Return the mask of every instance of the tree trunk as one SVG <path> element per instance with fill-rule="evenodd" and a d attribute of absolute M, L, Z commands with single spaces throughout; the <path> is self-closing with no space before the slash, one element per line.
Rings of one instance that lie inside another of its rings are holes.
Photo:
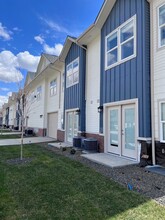
<path fill-rule="evenodd" d="M 23 157 L 23 138 L 24 132 L 23 123 L 23 119 L 21 123 L 22 124 L 21 127 L 22 128 L 21 135 L 21 151 L 20 158 L 22 161 Z"/>

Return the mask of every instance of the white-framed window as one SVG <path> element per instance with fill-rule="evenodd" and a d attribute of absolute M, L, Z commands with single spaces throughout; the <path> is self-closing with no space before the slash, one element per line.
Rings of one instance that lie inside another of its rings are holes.
<path fill-rule="evenodd" d="M 35 93 L 36 92 L 32 91 L 30 97 L 29 97 L 32 103 L 35 99 Z"/>
<path fill-rule="evenodd" d="M 73 85 L 78 83 L 79 81 L 79 58 L 76 59 L 69 64 L 67 65 L 66 70 L 66 86 L 67 88 L 72 86 Z"/>
<path fill-rule="evenodd" d="M 106 36 L 105 41 L 105 69 L 108 69 L 127 61 L 135 57 L 136 55 L 136 15 L 133 16 L 133 17 L 128 20 L 112 32 L 108 35 Z"/>
<path fill-rule="evenodd" d="M 42 91 L 42 87 L 40 85 L 38 88 L 37 86 L 37 91 L 36 96 L 38 102 L 41 98 Z"/>
<path fill-rule="evenodd" d="M 161 142 L 165 142 L 165 100 L 164 102 L 160 102 L 160 140 Z"/>
<path fill-rule="evenodd" d="M 161 5 L 158 9 L 158 30 L 159 28 L 158 33 L 158 41 L 159 41 L 158 43 L 159 47 L 165 46 L 165 4 L 163 5 Z"/>
<path fill-rule="evenodd" d="M 55 79 L 51 81 L 50 84 L 50 96 L 53 96 L 57 94 L 57 80 Z"/>

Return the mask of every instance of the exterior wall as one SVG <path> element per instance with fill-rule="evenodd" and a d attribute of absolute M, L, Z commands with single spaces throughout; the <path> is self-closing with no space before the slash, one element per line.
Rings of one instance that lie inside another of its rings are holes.
<path fill-rule="evenodd" d="M 95 40 L 94 40 L 89 44 L 87 45 L 86 64 L 86 132 L 89 133 L 99 133 L 99 116 L 100 116 L 97 109 L 99 105 L 100 101 L 100 36 L 97 36 Z"/>
<path fill-rule="evenodd" d="M 48 72 L 50 73 L 46 75 L 50 76 L 46 78 L 45 85 L 45 96 L 44 101 L 45 109 L 44 126 L 46 128 L 48 124 L 47 118 L 48 120 L 48 113 L 58 112 L 59 110 L 59 95 L 60 97 L 59 93 L 60 79 L 60 73 L 53 70 L 50 71 L 52 72 Z M 50 82 L 55 79 L 57 80 L 57 94 L 52 96 L 50 96 Z"/>
<path fill-rule="evenodd" d="M 57 129 L 57 140 L 59 141 L 64 142 L 65 138 L 65 131 L 59 129 L 58 131 Z"/>
<path fill-rule="evenodd" d="M 14 121 L 16 114 L 16 103 L 14 103 L 10 105 L 9 110 L 9 126 L 13 127 L 14 125 Z"/>
<path fill-rule="evenodd" d="M 28 95 L 30 95 L 30 92 L 35 91 L 35 95 L 36 95 L 36 91 L 37 87 L 41 85 L 42 86 L 42 90 L 41 99 L 37 101 L 36 97 L 32 103 L 31 101 L 27 103 L 26 111 L 25 116 L 28 116 L 27 123 L 26 121 L 25 127 L 36 128 L 38 128 L 43 129 L 44 127 L 44 102 L 45 84 L 44 80 L 37 82 L 36 86 L 33 86 L 30 91 Z M 42 115 L 42 117 L 39 116 Z"/>
<path fill-rule="evenodd" d="M 64 108 L 65 110 L 78 108 L 80 109 L 79 122 L 79 131 L 85 131 L 85 79 L 86 59 L 86 51 L 77 45 L 73 43 L 72 43 L 71 47 L 66 58 L 65 63 L 65 89 Z M 76 84 L 68 88 L 66 88 L 66 66 L 78 57 L 79 57 L 79 83 Z"/>
<path fill-rule="evenodd" d="M 100 101 L 102 106 L 105 103 L 115 102 L 132 99 L 138 98 L 139 114 L 139 136 L 144 138 L 151 137 L 151 133 L 150 98 L 150 36 L 150 27 L 149 23 L 150 19 L 149 12 L 149 3 L 145 0 L 137 1 L 133 0 L 117 0 L 111 12 L 102 28 L 101 33 L 101 82 Z M 119 26 L 130 18 L 135 15 L 136 14 L 137 29 L 136 42 L 136 57 L 112 68 L 105 71 L 105 37 Z M 103 132 L 103 113 L 101 113 L 100 127 L 100 131 Z"/>
<path fill-rule="evenodd" d="M 64 111 L 64 78 L 63 80 L 64 74 L 64 69 L 62 69 L 61 74 L 61 84 L 59 94 L 60 92 L 60 98 L 59 96 L 60 101 L 59 105 L 58 120 L 58 129 L 64 129 L 63 119 Z"/>
<path fill-rule="evenodd" d="M 158 46 L 158 19 L 157 8 L 164 3 L 165 5 L 165 0 L 158 0 L 156 1 L 152 1 L 153 21 L 152 26 L 153 30 L 152 28 L 153 46 L 152 44 L 153 52 L 153 70 L 154 90 L 154 112 L 155 118 L 154 116 L 155 132 L 155 139 L 159 141 L 160 139 L 160 134 L 159 129 L 160 125 L 159 120 L 159 102 L 161 101 L 165 101 L 165 92 L 164 88 L 165 84 L 165 46 L 163 48 L 159 49 Z"/>

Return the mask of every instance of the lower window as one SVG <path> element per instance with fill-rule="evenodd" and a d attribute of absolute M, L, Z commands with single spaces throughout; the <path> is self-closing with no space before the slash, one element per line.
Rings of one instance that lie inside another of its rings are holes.
<path fill-rule="evenodd" d="M 163 142 L 165 142 L 165 102 L 161 102 L 160 105 L 160 140 Z"/>

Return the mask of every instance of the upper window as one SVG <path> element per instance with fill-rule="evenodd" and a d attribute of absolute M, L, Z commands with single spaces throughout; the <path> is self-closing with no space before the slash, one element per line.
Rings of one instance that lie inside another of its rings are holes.
<path fill-rule="evenodd" d="M 67 64 L 66 73 L 66 86 L 67 88 L 73 85 L 78 83 L 79 81 L 79 58 L 78 58 L 72 62 L 68 65 Z"/>
<path fill-rule="evenodd" d="M 54 81 L 53 79 L 50 83 L 50 96 L 53 96 L 57 94 L 57 82 L 55 78 Z"/>
<path fill-rule="evenodd" d="M 162 142 L 165 142 L 165 102 L 161 102 L 160 105 L 160 138 Z"/>
<path fill-rule="evenodd" d="M 32 91 L 30 97 L 29 95 L 29 100 L 30 98 L 32 103 L 33 102 L 35 98 L 35 94 L 34 91 Z"/>
<path fill-rule="evenodd" d="M 105 57 L 105 67 L 106 69 L 111 68 L 136 56 L 136 16 L 133 16 L 133 17 L 120 26 L 107 36 L 106 35 Z"/>
<path fill-rule="evenodd" d="M 37 101 L 40 100 L 42 91 L 42 87 L 40 86 L 38 87 L 37 88 L 37 94 L 36 95 Z"/>
<path fill-rule="evenodd" d="M 158 23 L 159 29 L 159 47 L 165 46 L 165 3 L 163 6 L 159 7 L 159 25 Z"/>

